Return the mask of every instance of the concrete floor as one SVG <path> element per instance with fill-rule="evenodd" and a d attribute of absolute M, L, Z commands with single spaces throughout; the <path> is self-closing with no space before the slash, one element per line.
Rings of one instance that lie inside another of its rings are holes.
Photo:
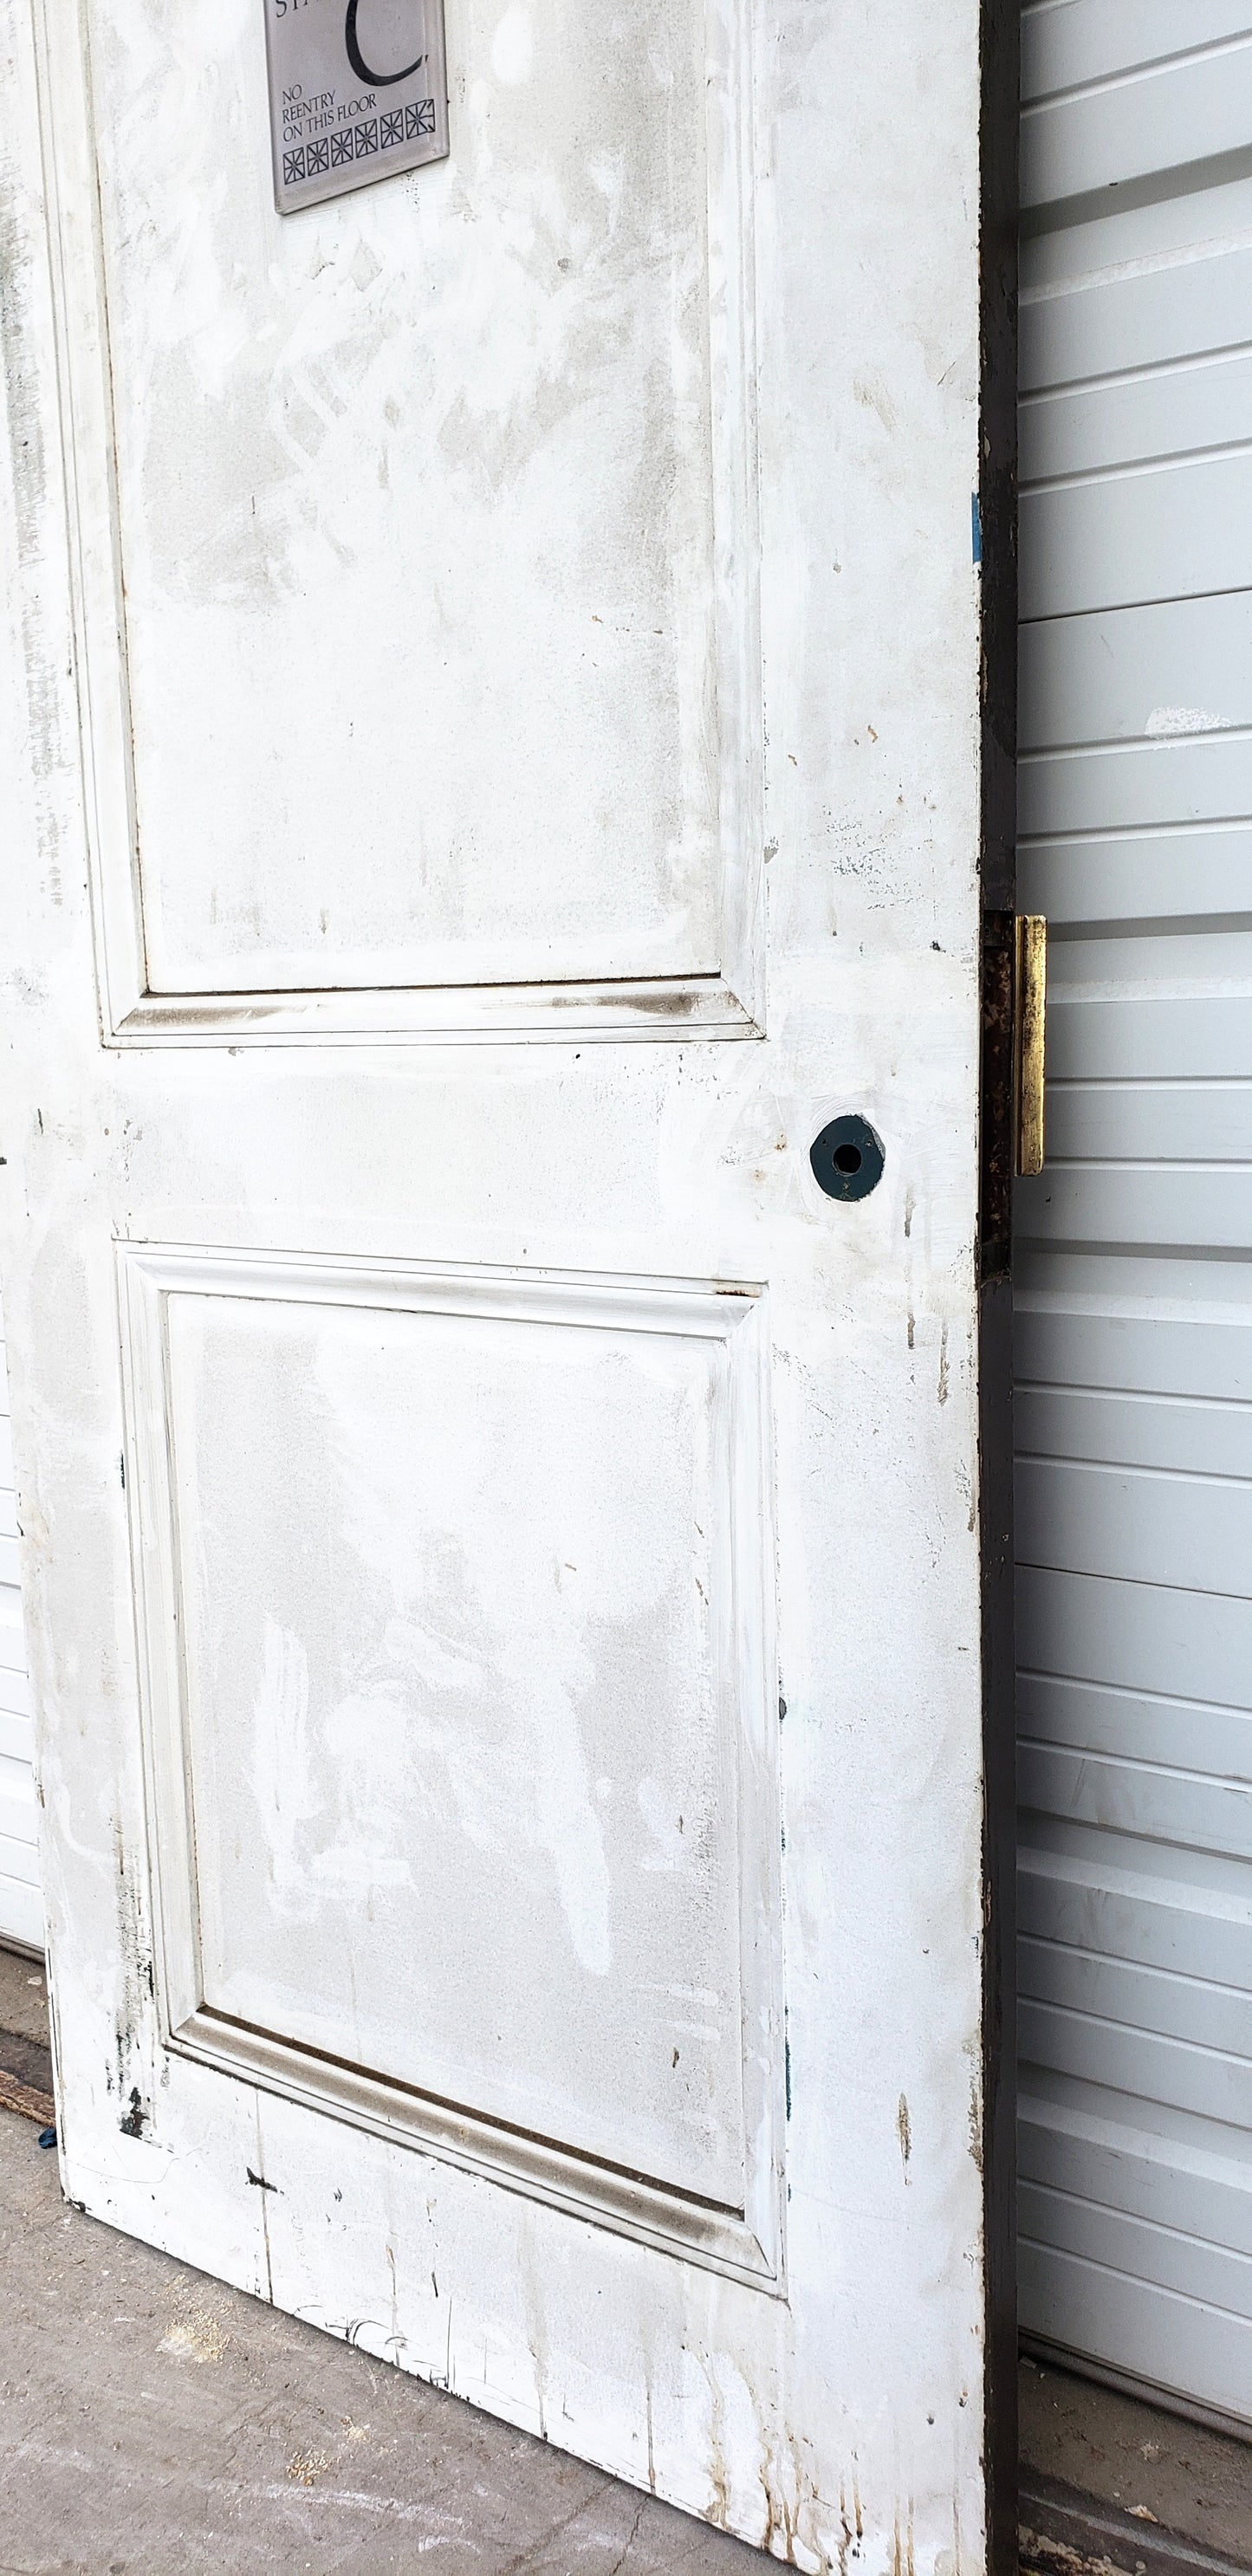
<path fill-rule="evenodd" d="M 63 2207 L 54 2155 L 38 2151 L 33 2124 L 0 2112 L 0 2572 L 13 2576 L 263 2576 L 334 2576 L 397 2576 L 429 2561 L 444 2576 L 754 2576 L 757 2554 L 375 2362 Z"/>
<path fill-rule="evenodd" d="M 758 2576 L 757 2553 L 366 2357 L 65 2207 L 54 2153 L 40 2151 L 33 2123 L 0 2110 L 0 2576 L 337 2576 L 407 2576 L 428 2559 L 439 2576 Z M 0 2028 L 26 2044 L 22 2075 L 37 2083 L 47 2038 L 45 1989 L 38 1962 L 0 1951 Z"/>
<path fill-rule="evenodd" d="M 766 2563 L 754 2552 L 331 2339 L 65 2208 L 53 2154 L 39 2151 L 34 2124 L 0 2110 L 0 2576 L 289 2576 L 408 2576 L 428 2556 L 438 2576 L 757 2576 Z M 1022 2369 L 1023 2460 L 1033 2468 L 1186 2535 L 1201 2548 L 1252 2563 L 1252 2448 L 1030 2361 Z M 26 2045 L 25 2080 L 46 2081 L 46 2001 L 38 1963 L 0 1951 L 0 2027 Z"/>
<path fill-rule="evenodd" d="M 1057 2368 L 1023 2360 L 1019 2382 L 1022 2469 L 1057 2479 L 1104 2504 L 1182 2535 L 1196 2549 L 1252 2566 L 1252 2444 L 1210 2429 Z"/>

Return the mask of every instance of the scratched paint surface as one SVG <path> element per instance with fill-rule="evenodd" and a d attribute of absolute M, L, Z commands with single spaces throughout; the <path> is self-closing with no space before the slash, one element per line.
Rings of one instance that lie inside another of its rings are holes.
<path fill-rule="evenodd" d="M 184 1299 L 170 1316 L 206 2000 L 222 2010 L 736 2207 L 742 2206 L 744 2161 L 734 1747 L 726 1738 L 710 1624 L 718 1523 L 726 1507 L 711 1415 L 722 1358 L 718 1345 L 555 1326 L 344 1313 L 328 1319 L 277 1303 L 245 1321 Z"/>
<path fill-rule="evenodd" d="M 767 0 L 603 14 L 448 0 L 453 149 L 447 164 L 284 222 L 270 204 L 260 16 L 241 0 L 89 4 L 118 475 L 114 524 L 84 500 L 105 474 L 76 408 L 100 327 L 76 295 L 94 204 L 77 26 L 9 13 L 0 96 L 8 427 L 0 742 L 21 869 L 6 892 L 3 1215 L 16 1460 L 30 1605 L 67 2189 L 94 2211 L 813 2569 L 973 2576 L 983 2562 L 980 2067 L 981 1809 L 974 1265 L 977 1051 L 978 601 L 968 499 L 976 474 L 978 21 L 968 0 Z M 764 707 L 765 1033 L 684 1043 L 680 1015 L 650 1040 L 102 1049 L 90 870 L 133 754 L 139 873 L 154 971 L 178 980 L 550 976 L 713 969 L 728 757 L 752 771 L 751 696 Z M 326 2044 L 418 2083 L 466 2084 L 491 2118 L 524 2095 L 575 2163 L 604 2153 L 716 2201 L 771 2154 L 786 2216 L 782 2277 L 758 2281 L 486 2172 L 334 2104 Z M 631 1296 L 760 1289 L 767 1419 L 724 1474 L 706 1443 L 716 1344 L 649 1355 L 573 1327 L 395 1321 L 365 1274 L 383 1261 Z M 172 1849 L 147 1823 L 158 1649 L 186 1680 L 188 1752 L 209 1883 L 202 1965 L 223 2010 L 283 2012 L 309 2058 L 305 2092 L 183 2052 L 164 2019 Z M 273 1285 L 182 1316 L 122 1387 L 116 1243 L 299 1260 L 359 1268 L 360 1299 L 283 1322 Z M 733 2052 L 732 1870 L 775 1801 L 767 1948 L 781 1948 L 786 2034 L 763 2013 Z M 732 1584 L 732 1693 L 712 1689 L 719 1521 L 756 1476 L 756 1592 L 768 1605 L 768 1667 Z M 752 258 L 731 279 L 706 202 L 706 94 L 751 141 Z M 816 1191 L 807 1148 L 829 1117 L 856 1108 L 885 1140 L 882 1185 L 846 1208 Z M 131 746 L 83 596 L 124 573 Z M 669 1984 L 716 1994 L 688 2094 Z M 170 1436 L 181 1501 L 178 1562 L 143 1501 Z M 724 1785 L 737 1710 L 764 1741 L 746 1811 Z M 729 658 L 753 685 L 726 695 L 725 609 L 747 564 L 760 602 Z M 756 352 L 734 439 L 724 439 L 730 344 Z M 739 2064 L 790 2117 L 735 2120 Z M 173 1565 L 181 1590 L 163 1636 L 145 1613 Z"/>
<path fill-rule="evenodd" d="M 712 968 L 714 964 L 708 616 L 712 569 L 705 347 L 703 60 L 698 11 L 665 5 L 501 13 L 484 0 L 457 14 L 455 160 L 276 225 L 266 201 L 264 38 L 256 0 L 204 0 L 175 14 L 151 0 L 135 11 L 94 10 L 102 166 L 144 924 L 152 989 L 170 991 Z M 500 864 L 500 812 L 508 810 L 510 858 Z"/>

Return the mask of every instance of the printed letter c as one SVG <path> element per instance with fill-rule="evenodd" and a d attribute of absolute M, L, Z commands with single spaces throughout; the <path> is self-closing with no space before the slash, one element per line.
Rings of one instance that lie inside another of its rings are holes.
<path fill-rule="evenodd" d="M 358 0 L 348 0 L 345 25 L 345 47 L 352 71 L 365 86 L 374 88 L 396 84 L 410 77 L 418 70 L 426 56 L 421 54 L 409 65 L 398 71 L 388 74 L 380 74 L 369 67 L 362 56 L 357 31 Z"/>

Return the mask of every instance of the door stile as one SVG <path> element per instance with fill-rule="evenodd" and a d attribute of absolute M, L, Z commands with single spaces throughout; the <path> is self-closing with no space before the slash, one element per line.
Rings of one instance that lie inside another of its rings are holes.
<path fill-rule="evenodd" d="M 1014 1153 L 1014 978 L 1016 879 L 1017 582 L 1016 578 L 1017 272 L 1020 10 L 1017 0 L 983 0 L 981 131 L 980 487 L 978 501 L 982 594 L 981 857 L 983 1044 L 980 1114 L 979 1411 L 984 1798 L 983 2170 L 987 2323 L 984 2378 L 988 2555 L 991 2576 L 1013 2576 L 1017 2566 L 1016 2023 L 1016 1804 L 1012 1386 L 1013 1382 L 1012 1187 Z"/>

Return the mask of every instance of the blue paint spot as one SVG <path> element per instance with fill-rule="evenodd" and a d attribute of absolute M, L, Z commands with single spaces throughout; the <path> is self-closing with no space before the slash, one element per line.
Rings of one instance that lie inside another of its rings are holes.
<path fill-rule="evenodd" d="M 982 559 L 982 535 L 980 506 L 978 494 L 974 492 L 971 496 L 973 562 L 975 566 L 980 566 Z"/>

